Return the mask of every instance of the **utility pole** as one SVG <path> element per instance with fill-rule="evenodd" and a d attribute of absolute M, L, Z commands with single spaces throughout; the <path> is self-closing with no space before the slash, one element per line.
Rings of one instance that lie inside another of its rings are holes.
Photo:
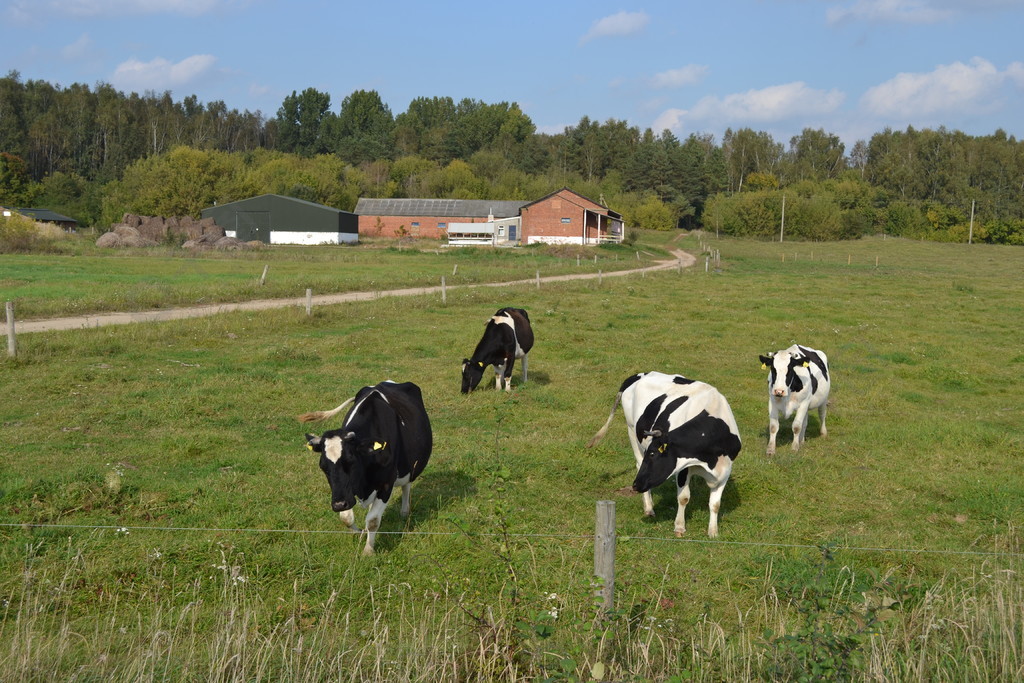
<path fill-rule="evenodd" d="M 973 232 L 973 228 L 975 209 L 975 200 L 972 199 L 972 204 L 970 221 L 969 234 L 969 242 L 968 240 L 969 245 L 972 244 Z"/>
<path fill-rule="evenodd" d="M 780 232 L 780 243 L 783 242 L 784 232 L 785 210 L 785 201 L 786 197 L 783 194 L 782 199 L 781 215 Z"/>

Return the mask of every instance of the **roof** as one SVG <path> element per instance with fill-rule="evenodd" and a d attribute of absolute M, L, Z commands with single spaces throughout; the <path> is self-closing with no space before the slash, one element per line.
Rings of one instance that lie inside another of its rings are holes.
<path fill-rule="evenodd" d="M 41 222 L 68 222 L 77 224 L 77 220 L 57 213 L 49 209 L 27 208 L 15 208 L 14 210 L 25 216 Z"/>
<path fill-rule="evenodd" d="M 341 213 L 351 213 L 337 208 L 288 196 L 268 193 L 218 205 L 204 209 L 229 207 L 235 204 L 249 203 L 258 200 L 266 198 L 272 198 L 310 207 L 314 207 L 321 210 L 326 210 Z"/>
<path fill-rule="evenodd" d="M 486 218 L 491 215 L 497 218 L 505 218 L 519 215 L 521 208 L 531 202 L 526 201 L 512 200 L 425 199 L 409 198 L 387 198 L 383 199 L 359 198 L 355 208 L 355 213 L 361 215 L 413 216 L 460 217 L 475 217 Z"/>
<path fill-rule="evenodd" d="M 598 206 L 602 206 L 607 211 L 607 215 L 612 218 L 621 219 L 621 214 L 611 210 L 601 203 L 587 197 L 564 185 L 562 188 L 534 201 L 525 203 L 524 207 L 538 204 L 547 200 L 552 197 L 564 192 L 568 192 L 580 198 Z"/>

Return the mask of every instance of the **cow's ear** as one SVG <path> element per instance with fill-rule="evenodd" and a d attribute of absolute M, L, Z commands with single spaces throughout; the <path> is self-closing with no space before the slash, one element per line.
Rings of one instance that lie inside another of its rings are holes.
<path fill-rule="evenodd" d="M 324 449 L 322 439 L 318 436 L 306 433 L 305 437 L 307 441 L 307 448 L 312 451 L 322 453 Z"/>
<path fill-rule="evenodd" d="M 350 442 L 356 439 L 356 434 L 350 431 L 346 433 L 341 437 L 342 441 Z"/>
<path fill-rule="evenodd" d="M 768 366 L 772 364 L 773 360 L 773 354 L 769 354 L 767 355 L 763 355 L 759 356 L 760 362 L 761 360 L 762 369 L 768 369 Z"/>
<path fill-rule="evenodd" d="M 462 366 L 463 370 L 466 368 L 470 361 L 466 358 L 464 358 L 462 362 Z"/>

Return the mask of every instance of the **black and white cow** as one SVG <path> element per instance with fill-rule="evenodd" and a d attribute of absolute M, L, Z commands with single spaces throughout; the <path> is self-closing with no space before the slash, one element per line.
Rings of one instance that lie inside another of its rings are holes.
<path fill-rule="evenodd" d="M 298 417 L 301 422 L 324 421 L 336 415 L 352 403 L 341 428 L 328 431 L 319 436 L 305 434 L 308 448 L 320 454 L 320 467 L 326 476 L 331 489 L 331 507 L 350 530 L 358 532 L 353 509 L 357 502 L 368 508 L 366 519 L 367 541 L 362 554 L 373 555 L 375 537 L 386 506 L 395 485 L 402 486 L 401 515 L 408 516 L 410 509 L 410 485 L 425 468 L 432 450 L 432 432 L 419 387 L 412 383 L 397 383 L 386 381 L 374 386 L 363 387 L 356 395 L 333 410 L 307 413 Z"/>
<path fill-rule="evenodd" d="M 622 383 L 608 420 L 586 446 L 592 447 L 603 439 L 614 417 L 618 404 L 622 403 L 629 439 L 639 468 L 632 488 L 642 494 L 645 515 L 654 516 L 651 490 L 672 476 L 676 477 L 678 509 L 675 520 L 676 537 L 685 533 L 685 508 L 690 499 L 689 474 L 699 475 L 709 484 L 709 518 L 708 535 L 713 538 L 718 536 L 718 514 L 724 489 L 741 446 L 739 433 L 732 411 L 725 398 L 713 386 L 678 375 L 649 372 L 632 375 Z"/>
<path fill-rule="evenodd" d="M 830 377 L 826 353 L 796 344 L 787 349 L 759 356 L 763 369 L 769 370 L 768 381 L 769 407 L 769 439 L 766 452 L 768 456 L 774 455 L 780 416 L 786 419 L 793 417 L 793 452 L 798 451 L 805 438 L 808 411 L 817 408 L 820 422 L 820 436 L 827 436 L 826 415 L 830 386 Z"/>
<path fill-rule="evenodd" d="M 534 343 L 534 337 L 527 312 L 522 309 L 507 307 L 498 310 L 487 322 L 484 333 L 471 358 L 462 360 L 462 393 L 468 393 L 478 387 L 487 365 L 494 365 L 496 390 L 501 390 L 503 381 L 506 392 L 511 390 L 511 376 L 515 360 L 522 359 L 522 382 L 527 382 L 527 356 Z"/>

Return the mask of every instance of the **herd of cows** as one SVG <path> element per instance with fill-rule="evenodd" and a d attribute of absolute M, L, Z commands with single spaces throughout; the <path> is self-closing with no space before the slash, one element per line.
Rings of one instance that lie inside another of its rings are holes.
<path fill-rule="evenodd" d="M 654 516 L 651 490 L 672 477 L 676 479 L 678 507 L 674 527 L 677 537 L 685 533 L 685 509 L 690 497 L 690 473 L 705 479 L 710 489 L 708 536 L 718 535 L 718 515 L 722 494 L 742 445 L 735 419 L 726 398 L 713 386 L 678 375 L 649 372 L 631 375 L 620 386 L 607 421 L 586 446 L 592 447 L 605 437 L 621 403 L 638 470 L 632 488 L 642 494 L 644 514 Z M 432 451 L 432 430 L 419 387 L 411 382 L 399 383 L 388 381 L 365 387 L 333 410 L 309 412 L 298 417 L 301 422 L 319 422 L 332 418 L 351 405 L 341 427 L 317 435 L 305 434 L 308 449 L 320 454 L 320 466 L 331 488 L 331 507 L 351 531 L 358 531 L 353 510 L 357 503 L 367 508 L 365 555 L 372 555 L 377 531 L 385 509 L 396 485 L 402 488 L 401 516 L 410 514 L 410 485 L 424 470 Z M 813 408 L 818 410 L 821 436 L 827 435 L 825 420 L 831 382 L 826 353 L 796 344 L 786 349 L 760 356 L 763 369 L 768 370 L 769 426 L 768 456 L 774 455 L 780 419 L 793 418 L 793 450 L 797 452 L 804 440 L 808 414 Z M 494 366 L 496 390 L 511 391 L 511 375 L 516 359 L 521 359 L 523 381 L 527 381 L 527 356 L 535 340 L 526 310 L 502 307 L 487 321 L 484 333 L 473 354 L 462 362 L 462 393 L 474 391 L 488 366 Z"/>

